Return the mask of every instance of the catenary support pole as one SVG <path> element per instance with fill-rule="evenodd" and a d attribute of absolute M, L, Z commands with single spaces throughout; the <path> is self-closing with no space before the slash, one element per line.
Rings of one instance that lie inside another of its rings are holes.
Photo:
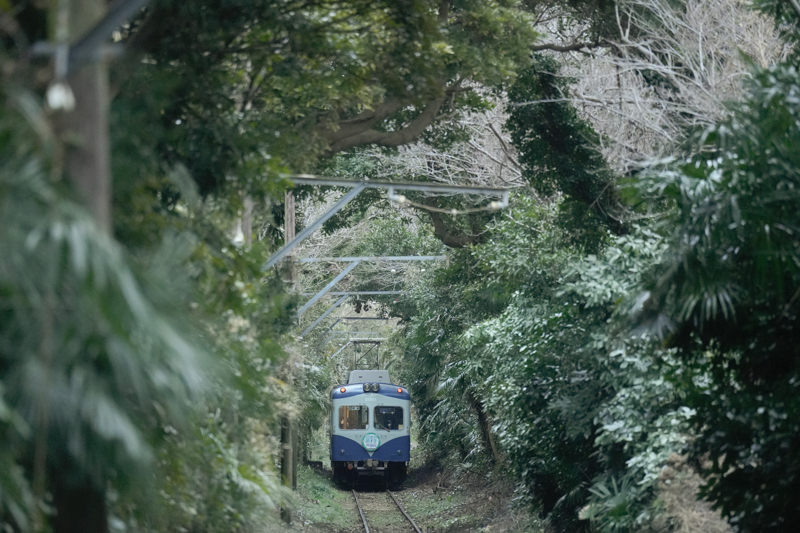
<path fill-rule="evenodd" d="M 295 239 L 296 217 L 295 199 L 292 190 L 286 192 L 285 197 L 285 219 L 284 224 L 285 242 L 290 242 Z M 296 263 L 294 250 L 289 251 L 287 263 L 289 282 L 296 291 L 299 283 L 298 276 L 298 271 Z"/>
<path fill-rule="evenodd" d="M 294 454 L 292 446 L 292 423 L 288 416 L 285 415 L 281 417 L 281 476 L 283 485 L 291 488 L 293 481 L 293 462 Z M 291 523 L 292 520 L 291 511 L 286 502 L 283 502 L 281 508 L 281 516 L 284 522 Z"/>
<path fill-rule="evenodd" d="M 284 414 L 281 419 L 281 450 L 282 454 L 281 467 L 281 476 L 283 485 L 295 489 L 296 485 L 296 443 L 294 425 L 288 415 Z M 285 241 L 289 242 L 294 238 L 295 222 L 295 206 L 293 193 L 288 191 L 285 198 L 284 227 Z M 290 282 L 293 286 L 296 282 L 295 264 L 290 254 L 286 265 Z M 291 511 L 284 501 L 281 510 L 281 516 L 285 523 L 292 523 Z"/>
<path fill-rule="evenodd" d="M 291 422 L 292 433 L 291 444 L 291 452 L 292 456 L 291 467 L 291 486 L 292 490 L 297 490 L 297 474 L 299 451 L 299 429 L 297 423 Z"/>

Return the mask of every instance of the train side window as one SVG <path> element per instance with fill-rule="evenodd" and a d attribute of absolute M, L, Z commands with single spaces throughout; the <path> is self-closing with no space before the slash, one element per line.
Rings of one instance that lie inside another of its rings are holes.
<path fill-rule="evenodd" d="M 374 412 L 375 424 L 375 428 L 383 430 L 402 430 L 404 426 L 403 423 L 403 408 L 395 406 L 380 406 L 375 408 Z"/>
<path fill-rule="evenodd" d="M 354 406 L 340 406 L 339 411 L 339 428 L 343 430 L 347 430 L 366 429 L 368 425 L 368 407 L 363 405 L 358 405 Z"/>

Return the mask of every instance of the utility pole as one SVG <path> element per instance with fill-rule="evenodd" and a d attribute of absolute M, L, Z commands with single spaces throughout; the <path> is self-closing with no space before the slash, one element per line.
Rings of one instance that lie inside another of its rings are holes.
<path fill-rule="evenodd" d="M 66 176 L 81 200 L 94 217 L 98 225 L 111 235 L 112 230 L 111 209 L 111 172 L 108 116 L 109 96 L 108 65 L 98 50 L 98 56 L 69 74 L 66 80 L 74 95 L 75 109 L 62 111 L 56 118 L 56 126 L 64 147 L 64 159 Z M 68 4 L 58 8 L 66 16 L 67 38 L 72 43 L 87 33 L 102 19 L 106 11 L 106 0 L 59 0 Z"/>
<path fill-rule="evenodd" d="M 297 470 L 297 431 L 295 425 L 288 415 L 284 415 L 281 419 L 281 450 L 282 454 L 281 469 L 281 476 L 284 485 L 296 490 Z M 284 232 L 285 242 L 291 242 L 295 236 L 295 200 L 292 191 L 287 191 L 285 198 Z M 297 282 L 297 275 L 294 254 L 290 254 L 286 260 L 290 284 L 294 286 Z M 287 523 L 291 523 L 291 511 L 285 504 L 281 510 L 282 519 Z"/>
<path fill-rule="evenodd" d="M 287 242 L 291 242 L 295 237 L 296 219 L 296 207 L 295 198 L 293 193 L 290 189 L 285 196 L 285 229 Z M 297 469 L 299 457 L 300 437 L 297 425 L 293 422 L 291 423 L 292 435 L 292 445 L 293 449 L 292 466 L 291 476 L 292 480 L 291 485 L 294 491 L 297 487 Z M 299 276 L 296 258 L 296 253 L 294 250 L 289 256 L 289 280 L 296 292 L 299 290 Z"/>
<path fill-rule="evenodd" d="M 104 18 L 107 8 L 106 0 L 60 0 L 52 2 L 50 14 L 55 20 L 51 26 L 55 31 L 52 41 L 57 43 L 55 66 L 56 78 L 51 88 L 61 85 L 64 93 L 70 93 L 69 104 L 55 106 L 54 127 L 59 139 L 63 155 L 63 171 L 79 200 L 91 214 L 98 226 L 108 234 L 112 235 L 111 204 L 111 172 L 108 116 L 109 98 L 108 66 L 102 58 L 98 57 L 73 71 L 69 71 L 69 45 L 88 33 Z M 51 523 L 54 533 L 108 533 L 108 516 L 106 504 L 106 488 L 104 482 L 87 475 L 78 476 L 70 475 L 71 464 L 60 464 L 58 468 L 51 467 L 49 474 L 52 505 L 55 510 Z"/>

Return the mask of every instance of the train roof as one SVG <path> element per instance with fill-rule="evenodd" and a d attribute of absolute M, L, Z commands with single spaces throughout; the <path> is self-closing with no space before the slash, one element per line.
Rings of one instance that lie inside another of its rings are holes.
<path fill-rule="evenodd" d="M 388 370 L 354 370 L 350 372 L 348 384 L 363 383 L 374 383 L 372 382 L 391 384 L 391 381 Z"/>

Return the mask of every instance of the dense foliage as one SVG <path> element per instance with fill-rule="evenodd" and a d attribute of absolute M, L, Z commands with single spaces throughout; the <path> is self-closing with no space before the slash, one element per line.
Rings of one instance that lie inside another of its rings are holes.
<path fill-rule="evenodd" d="M 670 252 L 654 273 L 642 322 L 656 327 L 680 353 L 687 371 L 680 382 L 696 409 L 694 453 L 702 462 L 708 481 L 704 492 L 742 531 L 785 531 L 792 528 L 800 512 L 791 494 L 797 490 L 797 396 L 798 372 L 796 299 L 800 285 L 797 238 L 798 224 L 797 179 L 798 159 L 800 78 L 794 66 L 781 65 L 758 72 L 751 83 L 749 98 L 737 108 L 734 118 L 705 133 L 701 139 L 703 150 L 694 157 L 655 174 L 642 186 L 647 195 L 655 192 L 673 202 L 676 210 L 666 223 L 673 227 Z M 698 388 L 697 373 L 708 374 L 710 383 Z"/>
<path fill-rule="evenodd" d="M 604 2 L 313 0 L 202 2 L 153 2 L 113 37 L 129 53 L 111 68 L 110 139 L 114 197 L 114 235 L 104 232 L 81 205 L 64 174 L 65 156 L 82 141 L 52 132 L 58 117 L 40 103 L 52 70 L 34 58 L 29 45 L 54 33 L 56 4 L 0 2 L 0 451 L 0 526 L 7 531 L 68 531 L 66 523 L 84 519 L 87 531 L 107 531 L 110 524 L 133 531 L 255 531 L 288 502 L 275 471 L 281 418 L 294 418 L 304 436 L 324 423 L 329 389 L 345 366 L 293 341 L 295 301 L 278 272 L 263 273 L 259 268 L 284 238 L 281 226 L 286 173 L 316 171 L 333 176 L 497 185 L 510 175 L 517 190 L 504 211 L 485 207 L 485 197 L 409 194 L 405 206 L 387 206 L 381 192 L 367 192 L 324 226 L 324 237 L 307 245 L 327 255 L 449 254 L 441 268 L 373 266 L 348 286 L 363 290 L 406 289 L 404 296 L 354 301 L 354 309 L 400 320 L 386 358 L 413 392 L 424 439 L 442 463 L 510 479 L 527 505 L 557 531 L 628 532 L 669 527 L 659 500 L 659 479 L 669 456 L 687 451 L 708 482 L 702 492 L 739 531 L 790 531 L 800 512 L 795 496 L 800 488 L 797 304 L 800 284 L 797 185 L 800 162 L 800 75 L 792 62 L 754 70 L 746 100 L 730 105 L 731 118 L 694 137 L 673 140 L 683 159 L 659 161 L 628 177 L 636 193 L 623 192 L 605 160 L 591 115 L 575 107 L 556 52 L 567 34 L 575 50 L 638 54 L 655 66 L 635 73 L 639 84 L 666 100 L 694 82 L 687 66 L 632 43 L 637 29 L 617 27 L 615 6 Z M 775 16 L 785 37 L 796 37 L 797 3 L 765 1 L 758 8 Z M 331 265 L 317 264 L 304 269 L 303 289 L 319 288 L 330 279 Z M 310 212 L 337 194 L 298 189 Z M 486 128 L 503 148 L 499 158 L 476 142 Z M 490 110 L 502 116 L 509 143 L 492 123 L 472 120 Z M 470 151 L 481 151 L 496 167 L 464 164 Z M 535 46 L 541 30 L 557 42 Z M 622 45 L 605 39 L 623 30 Z M 683 104 L 664 113 L 689 113 Z"/>
<path fill-rule="evenodd" d="M 505 128 L 510 132 L 514 145 L 520 154 L 519 159 L 526 179 L 537 193 L 547 196 L 563 194 L 565 199 L 561 204 L 563 225 L 573 230 L 573 240 L 589 247 L 595 247 L 602 237 L 604 228 L 609 228 L 616 234 L 624 233 L 623 210 L 614 184 L 615 176 L 607 166 L 599 150 L 599 137 L 590 124 L 578 115 L 577 111 L 569 100 L 569 80 L 559 75 L 560 65 L 553 57 L 536 55 L 532 66 L 523 72 L 509 89 L 510 112 Z"/>
<path fill-rule="evenodd" d="M 101 231 L 81 208 L 65 198 L 51 181 L 53 140 L 42 127 L 40 110 L 30 93 L 6 93 L 0 123 L 4 164 L 0 175 L 3 225 L 0 288 L 3 302 L 0 350 L 4 399 L 13 409 L 4 410 L 4 454 L 17 465 L 3 472 L 15 483 L 3 486 L 4 502 L 19 527 L 28 527 L 40 504 L 23 498 L 31 489 L 38 500 L 51 490 L 55 507 L 62 516 L 67 515 L 76 493 L 105 509 L 104 485 L 113 478 L 118 489 L 144 495 L 153 482 L 150 470 L 157 462 L 157 446 L 167 427 L 185 429 L 186 406 L 208 387 L 204 375 L 210 362 L 200 338 L 194 333 L 182 306 L 186 295 L 162 276 L 165 271 L 176 275 L 175 267 L 190 249 L 179 245 L 148 270 L 136 265 L 121 247 Z M 86 517 L 87 522 L 106 521 L 104 513 Z M 22 471 L 29 483 L 19 484 Z"/>
<path fill-rule="evenodd" d="M 116 516 L 138 529 L 250 530 L 281 498 L 272 471 L 278 415 L 299 416 L 306 427 L 318 424 L 324 408 L 324 381 L 315 366 L 303 365 L 296 353 L 281 367 L 294 298 L 287 296 L 277 275 L 263 276 L 259 267 L 282 238 L 272 222 L 284 188 L 279 172 L 309 170 L 319 157 L 364 144 L 401 145 L 419 136 L 441 115 L 476 105 L 463 81 L 498 84 L 512 77 L 518 66 L 527 63 L 527 47 L 536 37 L 524 7 L 512 2 L 391 2 L 356 0 L 345 2 L 154 2 L 114 37 L 129 53 L 112 68 L 111 157 L 114 180 L 114 239 L 97 230 L 62 183 L 62 153 L 80 145 L 80 139 L 50 135 L 50 117 L 36 103 L 51 73 L 30 62 L 29 43 L 50 37 L 61 23 L 53 6 L 25 3 L 1 6 L 3 77 L 3 119 L 4 225 L 2 354 L 3 428 L 11 444 L 3 451 L 2 520 L 24 529 L 43 526 L 42 500 L 52 497 L 58 514 L 51 524 L 57 531 L 68 510 L 93 509 L 90 530 L 107 530 L 106 494 Z M 245 243 L 258 232 L 269 238 L 260 246 L 235 246 L 230 233 L 247 202 L 255 206 Z M 204 350 L 218 360 L 211 378 L 191 357 Z M 143 517 L 138 510 L 160 507 L 169 512 Z M 160 495 L 144 505 L 132 496 L 147 493 Z M 148 482 L 125 479 L 135 473 Z M 303 403 L 292 388 L 298 383 Z M 48 384 L 64 381 L 63 390 Z"/>
<path fill-rule="evenodd" d="M 681 450 L 686 438 L 682 431 L 693 412 L 682 405 L 673 385 L 664 378 L 676 365 L 672 357 L 646 338 L 630 338 L 624 325 L 631 305 L 620 305 L 635 294 L 642 277 L 665 250 L 660 238 L 647 231 L 608 240 L 601 256 L 583 256 L 568 245 L 568 238 L 556 223 L 558 207 L 541 208 L 534 199 L 518 196 L 512 209 L 491 226 L 492 239 L 461 257 L 457 265 L 430 275 L 414 292 L 415 309 L 395 308 L 408 319 L 406 352 L 413 364 L 416 397 L 431 399 L 417 402 L 428 436 L 439 449 L 452 449 L 457 461 L 480 462 L 476 448 L 508 467 L 530 502 L 560 530 L 587 529 L 586 517 L 610 532 L 645 526 L 657 514 L 652 506 L 655 482 L 667 456 Z"/>
<path fill-rule="evenodd" d="M 464 80 L 495 85 L 504 82 L 528 61 L 527 47 L 536 37 L 525 10 L 515 2 L 453 2 L 360 0 L 299 2 L 281 1 L 224 3 L 160 2 L 131 28 L 128 39 L 135 52 L 146 54 L 150 61 L 136 66 L 135 76 L 119 72 L 121 92 L 115 105 L 129 108 L 126 120 L 135 119 L 138 132 L 147 129 L 159 135 L 146 144 L 132 145 L 133 154 L 154 151 L 166 162 L 187 165 L 202 194 L 232 188 L 258 194 L 273 192 L 280 161 L 296 172 L 311 171 L 320 156 L 372 143 L 398 146 L 419 137 L 435 118 L 471 106 Z"/>

